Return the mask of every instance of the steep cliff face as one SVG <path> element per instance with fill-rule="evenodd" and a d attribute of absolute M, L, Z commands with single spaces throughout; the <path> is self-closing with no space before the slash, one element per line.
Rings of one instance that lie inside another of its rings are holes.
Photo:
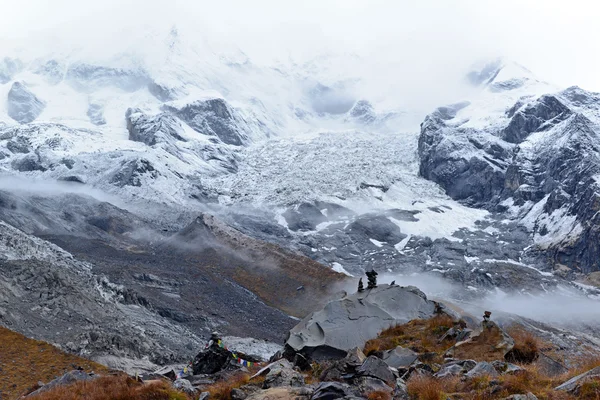
<path fill-rule="evenodd" d="M 600 165 L 600 141 L 598 135 L 600 131 L 600 95 L 573 87 L 560 92 L 538 96 L 522 97 L 505 109 L 505 114 L 483 124 L 472 123 L 472 119 L 477 110 L 471 105 L 462 104 L 438 109 L 428 116 L 422 124 L 419 141 L 420 171 L 421 175 L 440 184 L 450 196 L 474 206 L 507 213 L 516 217 L 531 230 L 537 248 L 544 251 L 553 263 L 566 264 L 585 273 L 598 270 L 600 266 L 597 242 L 598 176 Z"/>

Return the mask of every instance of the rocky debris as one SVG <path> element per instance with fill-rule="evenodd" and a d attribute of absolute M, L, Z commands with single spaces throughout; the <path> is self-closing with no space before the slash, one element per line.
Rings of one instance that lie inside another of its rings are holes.
<path fill-rule="evenodd" d="M 342 381 L 346 377 L 355 375 L 357 368 L 362 366 L 366 359 L 366 357 L 361 349 L 357 347 L 349 351 L 346 356 L 342 359 L 334 361 L 331 365 L 322 372 L 319 378 L 322 381 Z"/>
<path fill-rule="evenodd" d="M 453 347 L 448 350 L 446 354 L 451 357 L 459 359 L 468 359 L 472 358 L 483 359 L 490 361 L 504 359 L 505 355 L 514 347 L 514 340 L 493 321 L 485 320 L 481 324 L 481 328 L 479 332 L 472 335 L 467 339 L 461 342 L 456 343 Z"/>
<path fill-rule="evenodd" d="M 245 398 L 245 400 L 263 400 L 267 399 L 272 400 L 287 400 L 291 399 L 300 400 L 308 400 L 313 399 L 309 396 L 311 396 L 312 390 L 302 387 L 278 387 L 260 391 Z"/>
<path fill-rule="evenodd" d="M 290 331 L 286 346 L 294 352 L 299 352 L 314 359 L 325 358 L 343 358 L 351 348 L 363 346 L 368 340 L 376 338 L 381 331 L 395 324 L 401 324 L 417 318 L 427 319 L 435 315 L 436 303 L 427 299 L 424 293 L 415 287 L 405 287 L 385 285 L 381 285 L 376 288 L 349 295 L 341 299 L 329 302 L 322 310 L 312 313 Z"/>
<path fill-rule="evenodd" d="M 135 141 L 144 143 L 149 146 L 153 146 L 160 142 L 169 142 L 173 140 L 185 141 L 182 136 L 183 129 L 179 121 L 174 117 L 167 113 L 162 113 L 154 116 L 150 116 L 144 113 L 139 109 L 135 109 L 129 108 L 126 112 L 126 118 L 127 128 L 129 132 L 129 139 Z"/>
<path fill-rule="evenodd" d="M 572 378 L 560 385 L 555 388 L 555 390 L 570 392 L 576 391 L 578 387 L 588 379 L 596 379 L 600 380 L 600 367 L 596 367 Z"/>
<path fill-rule="evenodd" d="M 246 144 L 248 140 L 248 135 L 244 128 L 245 122 L 241 117 L 224 99 L 218 98 L 211 98 L 213 99 L 199 100 L 179 107 L 171 103 L 162 106 L 163 110 L 172 113 L 185 122 L 191 127 L 198 132 L 210 136 L 214 136 L 220 139 L 224 143 L 238 146 Z"/>
<path fill-rule="evenodd" d="M 265 389 L 284 386 L 295 387 L 299 387 L 305 384 L 303 375 L 299 372 L 294 370 L 292 365 L 289 361 L 282 359 L 269 365 L 268 368 L 263 385 Z"/>
<path fill-rule="evenodd" d="M 87 115 L 92 123 L 93 124 L 98 126 L 105 125 L 106 121 L 103 114 L 104 108 L 103 106 L 99 104 L 92 103 L 88 105 Z"/>
<path fill-rule="evenodd" d="M 54 388 L 58 386 L 62 386 L 71 384 L 80 381 L 87 381 L 95 379 L 97 376 L 89 374 L 83 371 L 77 370 L 72 371 L 68 372 L 60 377 L 55 379 L 44 385 L 43 385 L 38 389 L 28 394 L 26 397 L 31 397 L 37 395 L 46 391 Z"/>
<path fill-rule="evenodd" d="M 29 90 L 25 83 L 21 82 L 14 82 L 8 93 L 7 111 L 9 116 L 16 121 L 22 124 L 30 123 L 36 119 L 41 114 L 47 104 L 38 98 L 34 93 Z"/>

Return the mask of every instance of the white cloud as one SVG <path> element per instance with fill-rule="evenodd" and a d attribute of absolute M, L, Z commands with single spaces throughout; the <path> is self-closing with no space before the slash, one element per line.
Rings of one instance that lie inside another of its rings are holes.
<path fill-rule="evenodd" d="M 449 73 L 482 58 L 504 56 L 525 65 L 542 78 L 562 86 L 577 85 L 600 92 L 600 52 L 596 51 L 600 28 L 596 22 L 600 9 L 598 3 L 584 0 L 566 2 L 555 0 L 507 0 L 500 2 L 473 0 L 422 0 L 414 2 L 390 0 L 309 0 L 298 2 L 274 0 L 233 1 L 157 0 L 102 1 L 56 0 L 2 0 L 3 20 L 0 26 L 0 36 L 10 43 L 24 36 L 29 43 L 47 40 L 49 31 L 70 32 L 57 40 L 63 43 L 76 40 L 93 51 L 95 47 L 107 47 L 103 40 L 111 32 L 124 28 L 135 33 L 141 25 L 186 25 L 202 31 L 210 41 L 235 43 L 255 60 L 287 59 L 290 55 L 297 59 L 302 59 L 332 48 L 369 56 L 373 61 L 372 68 L 381 68 L 386 78 L 395 70 L 416 88 L 419 84 L 432 85 L 447 78 Z"/>

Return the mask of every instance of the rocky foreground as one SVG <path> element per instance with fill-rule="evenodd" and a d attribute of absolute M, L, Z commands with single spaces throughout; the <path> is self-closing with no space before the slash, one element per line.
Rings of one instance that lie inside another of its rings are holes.
<path fill-rule="evenodd" d="M 323 309 L 309 315 L 290 331 L 285 347 L 272 356 L 270 362 L 262 362 L 259 357 L 228 348 L 228 343 L 215 333 L 209 342 L 190 364 L 166 369 L 130 379 L 132 398 L 170 399 L 175 398 L 251 400 L 268 399 L 302 399 L 311 400 L 344 399 L 596 399 L 600 394 L 600 348 L 582 339 L 576 339 L 564 332 L 553 337 L 539 335 L 542 331 L 522 322 L 509 325 L 495 322 L 487 311 L 480 323 L 472 316 L 452 310 L 446 305 L 430 300 L 418 288 L 393 285 L 380 285 L 329 302 Z M 57 398 L 57 393 L 91 391 L 94 383 L 106 385 L 106 378 L 73 371 L 51 384 L 39 387 L 26 398 L 43 400 Z M 143 397 L 144 389 L 164 393 L 153 397 Z M 124 377 L 114 376 L 115 386 L 121 385 Z"/>

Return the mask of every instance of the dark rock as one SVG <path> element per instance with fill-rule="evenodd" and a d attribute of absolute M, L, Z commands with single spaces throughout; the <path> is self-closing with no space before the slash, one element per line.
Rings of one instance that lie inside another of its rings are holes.
<path fill-rule="evenodd" d="M 554 96 L 547 95 L 541 97 L 538 101 L 518 111 L 512 118 L 509 124 L 501 133 L 501 137 L 508 142 L 513 143 L 520 143 L 532 133 L 540 130 L 547 129 L 569 117 L 573 112 Z"/>
<path fill-rule="evenodd" d="M 369 356 L 365 361 L 356 371 L 357 376 L 362 377 L 370 377 L 379 379 L 384 382 L 390 386 L 394 386 L 395 378 L 388 365 L 384 361 L 379 358 L 373 356 Z"/>
<path fill-rule="evenodd" d="M 346 230 L 350 236 L 356 240 L 367 241 L 371 238 L 380 242 L 387 242 L 393 245 L 399 242 L 407 236 L 401 233 L 400 228 L 386 217 L 382 215 L 366 214 L 358 218 L 348 226 Z"/>
<path fill-rule="evenodd" d="M 133 186 L 138 187 L 142 186 L 143 178 L 147 177 L 151 179 L 155 179 L 160 175 L 151 162 L 145 159 L 137 159 L 135 160 L 127 161 L 122 164 L 120 169 L 112 178 L 110 182 L 119 187 L 128 186 Z"/>
<path fill-rule="evenodd" d="M 383 361 L 389 366 L 394 368 L 409 367 L 412 363 L 418 359 L 419 355 L 415 352 L 410 349 L 399 346 L 391 350 L 385 351 L 382 356 Z"/>
<path fill-rule="evenodd" d="M 286 220 L 289 229 L 293 231 L 310 231 L 315 230 L 317 225 L 327 220 L 326 216 L 322 214 L 320 210 L 315 205 L 308 203 L 302 203 L 295 207 L 288 209 L 282 215 Z"/>
<path fill-rule="evenodd" d="M 349 385 L 344 383 L 334 382 L 322 382 L 316 387 L 314 392 L 310 399 L 313 400 L 327 400 L 348 399 L 352 399 L 359 395 L 359 393 Z"/>
<path fill-rule="evenodd" d="M 172 105 L 163 105 L 162 109 L 174 114 L 195 130 L 200 133 L 211 136 L 216 136 L 224 143 L 240 146 L 247 142 L 248 137 L 242 126 L 244 122 L 229 105 L 224 99 L 218 98 L 199 100 L 181 107 L 176 107 Z"/>
<path fill-rule="evenodd" d="M 377 392 L 385 392 L 391 395 L 393 391 L 392 387 L 382 380 L 380 379 L 368 376 L 359 376 L 361 377 L 354 378 L 352 383 L 354 387 L 358 390 L 361 395 L 367 397 L 370 393 Z"/>
<path fill-rule="evenodd" d="M 35 96 L 27 87 L 23 82 L 14 82 L 8 94 L 7 113 L 13 119 L 22 124 L 30 123 L 36 119 L 41 114 L 47 104 Z"/>

